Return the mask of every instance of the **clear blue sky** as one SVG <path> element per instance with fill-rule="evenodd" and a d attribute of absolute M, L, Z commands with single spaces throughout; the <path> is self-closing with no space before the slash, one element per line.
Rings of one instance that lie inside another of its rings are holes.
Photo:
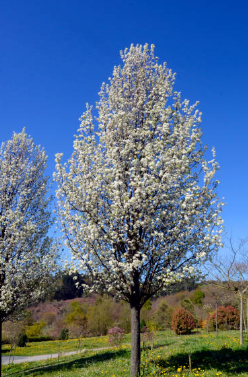
<path fill-rule="evenodd" d="M 182 97 L 189 99 L 192 103 L 199 99 L 199 107 L 203 114 L 203 122 L 204 142 L 216 148 L 217 159 L 221 167 L 218 176 L 221 182 L 219 189 L 219 197 L 224 196 L 227 203 L 223 213 L 227 232 L 239 237 L 248 237 L 248 202 L 247 198 L 248 184 L 247 144 L 248 138 L 247 116 L 248 106 L 248 72 L 247 68 L 248 54 L 248 5 L 247 1 L 203 1 L 130 0 L 120 2 L 116 1 L 50 0 L 1 0 L 0 8 L 0 142 L 10 139 L 13 131 L 19 132 L 25 125 L 27 133 L 33 137 L 36 143 L 42 145 L 49 156 L 49 175 L 54 170 L 54 153 L 63 152 L 67 158 L 71 154 L 73 137 L 79 126 L 78 119 L 85 109 L 85 103 L 94 104 L 97 99 L 101 83 L 111 75 L 113 66 L 120 63 L 119 50 L 129 47 L 131 43 L 153 43 L 156 47 L 155 51 L 161 62 L 166 61 L 171 69 L 178 74 L 175 89 L 182 92 Z"/>

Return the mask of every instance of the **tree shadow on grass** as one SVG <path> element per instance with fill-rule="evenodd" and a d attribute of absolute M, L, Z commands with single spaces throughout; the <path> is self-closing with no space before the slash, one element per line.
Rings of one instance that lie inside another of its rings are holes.
<path fill-rule="evenodd" d="M 192 369 L 196 368 L 200 368 L 203 370 L 207 370 L 216 369 L 232 376 L 238 373 L 248 372 L 248 361 L 247 357 L 248 351 L 248 347 L 243 348 L 239 350 L 235 350 L 228 348 L 223 347 L 223 348 L 219 350 L 215 350 L 207 349 L 200 351 L 192 352 L 191 357 L 192 365 Z M 163 368 L 168 368 L 169 365 L 173 365 L 177 368 L 183 366 L 189 367 L 189 353 L 180 353 L 167 359 L 163 359 L 152 361 Z"/>
<path fill-rule="evenodd" d="M 141 346 L 141 351 L 153 350 L 170 346 L 174 344 L 175 343 L 177 343 L 177 341 L 163 341 L 165 342 L 160 342 L 152 344 L 148 342 L 145 342 L 145 344 L 142 343 Z"/>
<path fill-rule="evenodd" d="M 105 361 L 121 357 L 125 357 L 129 351 L 127 350 L 121 350 L 115 351 L 117 352 L 110 350 L 112 351 L 106 351 L 101 353 L 99 352 L 95 354 L 88 356 L 83 356 L 73 360 L 67 361 L 66 360 L 62 361 L 58 364 L 52 365 L 46 365 L 38 367 L 31 370 L 26 370 L 25 375 L 33 374 L 34 370 L 39 372 L 40 375 L 49 371 L 59 371 L 63 370 L 63 371 L 76 369 L 79 368 L 87 367 L 92 364 L 96 364 L 96 363 Z"/>

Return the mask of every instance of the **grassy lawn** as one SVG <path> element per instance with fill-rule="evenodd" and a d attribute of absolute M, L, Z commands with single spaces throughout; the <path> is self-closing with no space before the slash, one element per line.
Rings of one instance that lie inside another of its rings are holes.
<path fill-rule="evenodd" d="M 29 356 L 36 355 L 49 354 L 61 352 L 67 352 L 82 349 L 87 349 L 98 348 L 109 347 L 108 338 L 106 335 L 101 337 L 83 338 L 79 340 L 75 339 L 71 339 L 63 341 L 59 340 L 57 341 L 53 341 L 37 342 L 27 343 L 27 347 L 17 347 L 15 351 L 15 356 Z M 10 347 L 9 345 L 3 345 L 3 355 L 9 355 Z"/>
<path fill-rule="evenodd" d="M 142 350 L 142 355 L 141 376 L 155 376 L 188 377 L 196 376 L 200 377 L 229 376 L 244 376 L 248 377 L 248 339 L 245 335 L 245 344 L 242 348 L 239 344 L 239 333 L 235 331 L 221 332 L 216 337 L 215 333 L 207 333 L 194 334 L 187 336 L 176 336 L 171 332 L 159 332 L 155 334 L 155 345 L 153 350 L 148 349 Z M 24 370 L 30 368 L 31 364 L 21 364 L 14 366 L 5 366 L 3 369 L 5 377 L 15 370 L 21 372 L 19 376 L 23 375 L 49 377 L 82 377 L 86 376 L 91 377 L 101 376 L 110 377 L 129 377 L 130 346 L 124 346 L 119 349 L 113 349 L 97 351 L 88 351 L 76 356 L 63 359 L 59 365 L 51 365 L 44 369 L 39 371 L 31 371 L 27 374 L 23 374 Z M 107 346 L 107 340 L 105 336 L 101 338 L 92 338 L 93 349 L 102 346 Z M 189 354 L 191 355 L 192 367 L 192 371 L 189 370 Z M 43 361 L 32 365 L 43 365 L 48 364 L 48 361 Z M 45 342 L 39 345 L 46 347 L 45 343 L 55 343 L 53 342 Z M 88 343 L 92 339 L 87 339 Z"/>

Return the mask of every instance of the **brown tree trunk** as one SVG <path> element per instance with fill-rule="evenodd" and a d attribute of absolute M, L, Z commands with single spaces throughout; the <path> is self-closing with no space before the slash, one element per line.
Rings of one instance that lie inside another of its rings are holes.
<path fill-rule="evenodd" d="M 244 295 L 240 294 L 240 345 L 243 345 L 243 296 Z"/>
<path fill-rule="evenodd" d="M 141 355 L 140 344 L 140 309 L 139 305 L 131 305 L 131 362 L 130 373 L 130 377 L 139 377 L 140 375 L 140 359 Z"/>

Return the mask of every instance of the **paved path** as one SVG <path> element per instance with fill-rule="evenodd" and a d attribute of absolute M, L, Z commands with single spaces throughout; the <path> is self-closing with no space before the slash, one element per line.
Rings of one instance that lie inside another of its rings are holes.
<path fill-rule="evenodd" d="M 16 356 L 14 357 L 14 361 L 12 361 L 12 356 L 10 360 L 9 356 L 2 356 L 2 364 L 5 365 L 9 364 L 9 361 L 14 364 L 28 362 L 44 360 L 61 357 L 62 356 L 67 356 L 75 354 L 79 354 L 88 351 L 97 351 L 107 349 L 111 347 L 102 347 L 104 348 L 84 349 L 77 351 L 64 352 L 60 353 L 42 355 L 28 356 Z"/>

